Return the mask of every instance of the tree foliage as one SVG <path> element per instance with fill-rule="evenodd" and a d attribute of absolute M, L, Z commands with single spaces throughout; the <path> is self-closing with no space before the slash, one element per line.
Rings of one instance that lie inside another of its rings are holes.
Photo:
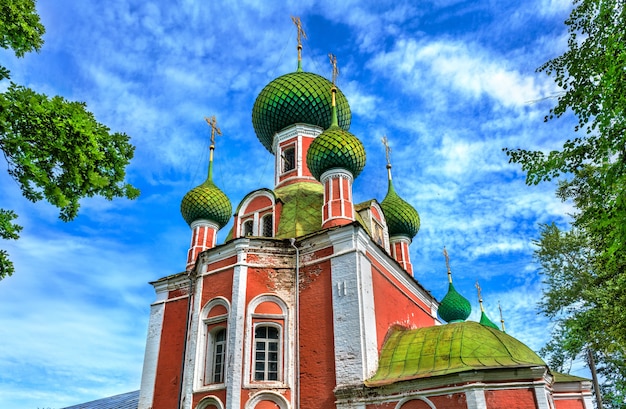
<path fill-rule="evenodd" d="M 11 82 L 5 92 L 0 94 L 0 148 L 6 160 L 9 174 L 17 181 L 24 196 L 31 201 L 46 200 L 60 209 L 60 218 L 66 222 L 75 218 L 78 212 L 80 199 L 97 195 L 110 200 L 116 197 L 136 198 L 139 193 L 137 189 L 124 182 L 126 168 L 135 153 L 127 135 L 120 133 L 111 133 L 109 128 L 98 122 L 83 102 L 71 102 L 59 96 L 50 97 Z M 0 0 L 0 47 L 12 50 L 18 58 L 29 52 L 39 50 L 43 43 L 44 28 L 36 11 L 34 0 Z M 21 227 L 13 222 L 18 217 L 13 211 L 0 209 L 0 239 L 17 239 Z M 5 250 L 0 250 L 0 279 L 12 274 L 14 268 Z M 0 67 L 0 80 L 9 80 L 11 73 L 4 67 Z"/>
<path fill-rule="evenodd" d="M 556 195 L 563 200 L 571 200 L 576 208 L 571 231 L 562 232 L 553 225 L 543 226 L 535 255 L 545 277 L 546 289 L 539 310 L 557 322 L 552 341 L 543 349 L 556 367 L 562 369 L 589 347 L 594 352 L 603 381 L 604 392 L 611 397 L 607 403 L 613 407 L 623 407 L 626 396 L 626 364 L 623 359 L 626 354 L 626 229 L 626 10 L 624 0 L 574 0 L 574 7 L 566 23 L 569 34 L 567 52 L 549 61 L 537 70 L 553 77 L 563 91 L 546 117 L 546 121 L 558 118 L 571 109 L 579 121 L 574 130 L 576 136 L 566 141 L 561 149 L 546 153 L 521 149 L 505 149 L 510 161 L 521 164 L 527 175 L 526 182 L 531 185 L 561 177 Z"/>

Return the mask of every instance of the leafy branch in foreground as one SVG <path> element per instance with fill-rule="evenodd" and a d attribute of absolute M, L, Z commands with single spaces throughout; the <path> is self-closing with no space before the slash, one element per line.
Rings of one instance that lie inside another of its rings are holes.
<path fill-rule="evenodd" d="M 125 169 L 134 155 L 134 147 L 125 133 L 110 133 L 110 129 L 97 121 L 83 102 L 70 102 L 59 96 L 50 97 L 11 82 L 7 90 L 0 94 L 0 148 L 7 163 L 9 173 L 18 183 L 24 196 L 31 201 L 46 200 L 60 209 L 60 218 L 65 221 L 73 220 L 78 213 L 80 199 L 98 195 L 110 200 L 116 197 L 137 198 L 139 190 L 125 182 Z M 45 30 L 36 11 L 34 0 L 0 0 L 0 47 L 13 50 L 17 57 L 22 57 L 25 53 L 39 50 L 43 44 L 42 36 Z M 21 227 L 12 222 L 17 216 L 13 211 L 0 209 L 0 239 L 18 239 Z M 0 280 L 14 272 L 14 267 L 5 250 L 0 250 Z M 0 80 L 11 78 L 9 70 L 0 66 Z"/>

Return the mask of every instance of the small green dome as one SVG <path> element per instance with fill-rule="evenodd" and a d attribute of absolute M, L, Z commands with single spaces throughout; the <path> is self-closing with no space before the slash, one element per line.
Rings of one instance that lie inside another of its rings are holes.
<path fill-rule="evenodd" d="M 398 196 L 394 188 L 391 180 L 389 180 L 388 191 L 386 196 L 380 204 L 385 216 L 386 221 L 390 237 L 401 235 L 408 236 L 411 240 L 418 233 L 420 226 L 420 220 L 418 212 L 408 203 Z"/>
<path fill-rule="evenodd" d="M 345 169 L 351 172 L 354 178 L 358 176 L 365 166 L 366 156 L 364 146 L 358 138 L 349 132 L 337 126 L 332 126 L 314 139 L 309 148 L 307 154 L 307 165 L 313 176 L 319 181 L 322 174 L 330 169 L 337 168 Z"/>
<path fill-rule="evenodd" d="M 406 330 L 397 328 L 390 330 L 382 347 L 377 371 L 373 377 L 365 381 L 365 385 L 369 387 L 388 385 L 404 381 L 429 378 L 458 373 L 504 368 L 525 368 L 539 366 L 546 366 L 545 362 L 527 346 L 504 332 L 469 321 L 445 325 L 438 325 Z"/>
<path fill-rule="evenodd" d="M 489 327 L 499 330 L 501 329 L 494 323 L 490 320 L 484 311 L 482 311 L 479 323 L 485 326 Z"/>
<path fill-rule="evenodd" d="M 230 202 L 226 195 L 213 183 L 209 177 L 205 182 L 191 190 L 185 195 L 181 203 L 181 213 L 186 222 L 190 225 L 197 220 L 204 219 L 212 221 L 218 224 L 220 229 L 227 224 L 232 213 L 232 207 Z"/>
<path fill-rule="evenodd" d="M 455 289 L 452 283 L 450 282 L 447 294 L 445 296 L 442 300 L 438 309 L 438 313 L 441 318 L 448 323 L 461 322 L 466 320 L 469 316 L 471 312 L 471 306 L 469 301 L 459 293 Z"/>
<path fill-rule="evenodd" d="M 330 81 L 316 74 L 302 71 L 297 71 L 279 77 L 270 82 L 259 94 L 254 104 L 252 114 L 252 121 L 255 132 L 261 143 L 271 152 L 273 140 L 275 133 L 290 125 L 301 123 L 318 126 L 324 129 L 330 128 L 332 117 L 332 102 L 330 90 L 333 85 Z M 339 89 L 336 96 L 338 112 L 338 125 L 345 130 L 349 129 L 351 121 L 351 112 L 347 99 Z"/>

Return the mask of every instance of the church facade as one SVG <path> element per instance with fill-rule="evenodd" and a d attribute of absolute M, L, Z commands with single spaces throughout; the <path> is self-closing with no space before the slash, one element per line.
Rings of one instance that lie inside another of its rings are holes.
<path fill-rule="evenodd" d="M 225 409 L 312 408 L 405 409 L 490 408 L 591 409 L 590 381 L 553 372 L 533 351 L 497 327 L 484 314 L 480 323 L 466 321 L 470 304 L 455 290 L 450 277 L 449 292 L 440 303 L 414 278 L 409 246 L 419 229 L 419 214 L 395 190 L 388 156 L 388 193 L 382 201 L 353 202 L 352 187 L 365 165 L 366 153 L 360 140 L 349 132 L 351 117 L 349 102 L 333 81 L 303 70 L 298 46 L 298 70 L 271 81 L 257 97 L 251 117 L 259 141 L 275 158 L 274 188 L 251 191 L 234 210 L 228 198 L 212 181 L 214 135 L 220 132 L 214 118 L 208 121 L 213 133 L 207 181 L 188 192 L 181 203 L 181 214 L 192 230 L 185 271 L 153 281 L 157 300 L 152 304 L 138 407 L 142 409 Z M 234 221 L 225 243 L 217 245 L 217 233 L 233 216 Z"/>

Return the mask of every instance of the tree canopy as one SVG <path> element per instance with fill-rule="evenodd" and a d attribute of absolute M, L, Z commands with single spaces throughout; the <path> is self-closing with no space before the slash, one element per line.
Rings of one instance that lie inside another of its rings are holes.
<path fill-rule="evenodd" d="M 116 197 L 136 198 L 140 192 L 125 181 L 125 169 L 134 155 L 134 147 L 125 133 L 111 133 L 108 127 L 98 122 L 83 102 L 71 102 L 60 96 L 49 97 L 11 81 L 6 91 L 0 94 L 0 148 L 6 160 L 8 172 L 19 185 L 24 196 L 31 201 L 45 200 L 60 209 L 60 218 L 65 221 L 73 220 L 78 213 L 80 199 L 97 195 L 110 200 Z M 37 13 L 34 0 L 0 0 L 0 47 L 13 51 L 17 57 L 23 57 L 25 53 L 39 50 L 43 44 L 44 28 Z M 10 210 L 0 209 L 0 239 L 17 239 L 22 228 L 14 222 L 18 215 Z M 0 280 L 14 272 L 14 267 L 5 250 L 0 250 Z M 0 80 L 10 80 L 9 69 L 0 66 Z"/>
<path fill-rule="evenodd" d="M 545 117 L 546 121 L 558 118 L 570 110 L 576 115 L 578 123 L 573 130 L 576 136 L 567 140 L 561 149 L 547 153 L 522 149 L 505 149 L 510 161 L 521 164 L 529 185 L 560 178 L 557 194 L 562 200 L 572 200 L 576 210 L 572 217 L 571 231 L 564 232 L 552 225 L 543 227 L 535 256 L 546 279 L 546 288 L 540 310 L 558 323 L 553 338 L 544 351 L 561 364 L 590 348 L 596 356 L 600 372 L 604 374 L 604 390 L 611 398 L 604 402 L 613 407 L 622 407 L 626 393 L 626 309 L 626 195 L 626 12 L 623 0 L 574 0 L 574 7 L 566 23 L 569 35 L 567 52 L 541 66 L 538 70 L 552 76 L 563 91 L 557 98 L 557 103 Z"/>

